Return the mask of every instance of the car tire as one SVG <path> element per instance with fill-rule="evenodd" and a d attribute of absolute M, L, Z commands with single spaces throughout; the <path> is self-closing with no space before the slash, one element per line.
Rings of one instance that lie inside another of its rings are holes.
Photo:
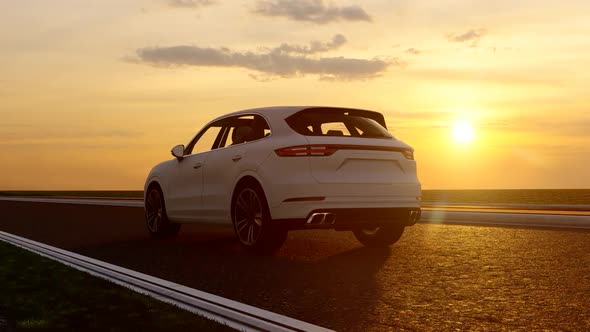
<path fill-rule="evenodd" d="M 271 219 L 267 201 L 262 188 L 257 182 L 251 180 L 240 185 L 236 188 L 232 204 L 232 219 L 235 233 L 242 247 L 248 252 L 256 254 L 265 255 L 273 254 L 282 246 L 287 237 L 288 231 L 283 228 L 273 224 Z"/>
<path fill-rule="evenodd" d="M 167 216 L 162 192 L 159 187 L 154 186 L 149 190 L 145 200 L 145 216 L 146 226 L 151 237 L 160 239 L 173 237 L 177 235 L 181 227 L 182 224 L 170 222 Z"/>
<path fill-rule="evenodd" d="M 399 240 L 403 233 L 405 228 L 403 225 L 389 225 L 385 226 L 382 226 L 370 228 L 361 228 L 353 231 L 354 234 L 358 241 L 362 243 L 365 247 L 384 247 L 389 246 L 393 244 Z"/>

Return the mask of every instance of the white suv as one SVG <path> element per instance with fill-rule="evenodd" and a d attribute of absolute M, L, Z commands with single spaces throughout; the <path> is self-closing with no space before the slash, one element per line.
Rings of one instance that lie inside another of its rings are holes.
<path fill-rule="evenodd" d="M 383 115 L 374 111 L 329 107 L 269 107 L 240 111 L 222 116 L 208 123 L 187 145 L 176 145 L 171 152 L 175 158 L 161 163 L 153 168 L 145 183 L 145 210 L 147 228 L 154 237 L 173 236 L 179 231 L 181 223 L 200 222 L 233 224 L 237 237 L 244 248 L 257 253 L 273 253 L 284 243 L 288 230 L 321 228 L 352 231 L 360 242 L 368 246 L 386 246 L 395 243 L 401 236 L 405 227 L 415 224 L 420 216 L 421 187 L 417 175 L 413 148 L 392 136 L 387 130 Z"/>

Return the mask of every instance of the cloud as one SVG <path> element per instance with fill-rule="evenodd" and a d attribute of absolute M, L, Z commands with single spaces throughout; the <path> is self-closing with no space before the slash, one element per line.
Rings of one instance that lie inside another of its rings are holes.
<path fill-rule="evenodd" d="M 292 20 L 299 21 L 311 22 L 319 24 L 324 24 L 336 21 L 360 21 L 371 22 L 372 19 L 366 11 L 359 6 L 353 5 L 340 7 L 330 4 L 326 5 L 323 0 L 262 0 L 257 2 L 253 12 L 261 15 L 274 17 L 279 16 L 288 18 Z"/>
<path fill-rule="evenodd" d="M 568 116 L 564 117 L 556 116 L 553 118 L 540 118 L 535 114 L 531 115 L 526 115 L 514 116 L 511 118 L 507 119 L 508 126 L 515 131 L 524 132 L 532 132 L 537 134 L 552 135 L 576 137 L 585 138 L 585 139 L 589 137 L 588 128 L 590 128 L 590 117 L 576 117 Z"/>
<path fill-rule="evenodd" d="M 309 46 L 305 46 L 288 44 L 284 43 L 280 46 L 274 49 L 275 50 L 281 52 L 289 53 L 310 54 L 318 53 L 333 50 L 338 48 L 347 42 L 346 37 L 341 34 L 336 34 L 330 42 L 311 41 Z"/>
<path fill-rule="evenodd" d="M 65 144 L 85 144 L 90 141 L 109 139 L 120 142 L 124 140 L 127 141 L 135 140 L 145 134 L 141 132 L 124 128 L 99 129 L 81 128 L 68 128 L 64 127 L 58 128 L 48 128 L 24 124 L 13 123 L 3 127 L 0 133 L 0 146 L 12 145 Z"/>
<path fill-rule="evenodd" d="M 278 47 L 264 50 L 260 52 L 238 52 L 225 48 L 210 48 L 188 45 L 183 45 L 167 47 L 150 47 L 138 49 L 136 53 L 137 57 L 131 61 L 166 67 L 185 66 L 237 67 L 249 69 L 270 77 L 289 77 L 311 75 L 317 75 L 322 79 L 330 79 L 347 80 L 372 78 L 381 75 L 390 65 L 402 65 L 396 58 L 390 59 L 362 59 L 341 57 L 310 57 L 309 55 L 323 52 L 335 49 L 346 42 L 346 37 L 337 34 L 329 43 L 311 42 L 309 46 L 282 44 Z M 266 79 L 261 76 L 250 76 L 259 79 Z"/>
<path fill-rule="evenodd" d="M 467 82 L 488 85 L 515 86 L 521 85 L 526 86 L 555 86 L 556 82 L 562 82 L 562 77 L 549 76 L 546 72 L 535 70 L 516 70 L 513 68 L 479 68 L 475 69 L 469 68 L 447 67 L 423 67 L 421 68 L 414 68 L 408 73 L 414 77 L 433 81 L 437 80 L 442 81 L 446 81 L 444 84 Z"/>
<path fill-rule="evenodd" d="M 471 29 L 466 32 L 461 34 L 455 34 L 447 35 L 447 40 L 451 42 L 462 43 L 468 43 L 471 47 L 475 47 L 478 43 L 481 38 L 487 33 L 485 29 Z"/>
<path fill-rule="evenodd" d="M 431 118 L 442 119 L 451 119 L 457 115 L 453 112 L 447 111 L 396 111 L 392 113 L 394 118 L 401 120 L 422 120 Z"/>
<path fill-rule="evenodd" d="M 414 55 L 418 55 L 422 53 L 423 51 L 413 48 L 409 48 L 404 52 L 406 53 Z"/>
<path fill-rule="evenodd" d="M 196 8 L 210 5 L 215 4 L 216 1 L 212 0 L 168 0 L 167 2 L 169 6 L 173 7 L 186 8 Z"/>
<path fill-rule="evenodd" d="M 3 130 L 2 134 L 0 134 L 0 139 L 19 138 L 31 138 L 40 137 L 44 139 L 72 139 L 95 138 L 134 138 L 142 136 L 144 134 L 135 130 L 121 129 L 106 129 L 102 130 L 82 129 L 69 129 L 65 128 L 59 129 L 52 129 L 42 128 L 38 126 L 15 124 L 11 124 L 8 129 L 13 129 L 11 130 Z"/>

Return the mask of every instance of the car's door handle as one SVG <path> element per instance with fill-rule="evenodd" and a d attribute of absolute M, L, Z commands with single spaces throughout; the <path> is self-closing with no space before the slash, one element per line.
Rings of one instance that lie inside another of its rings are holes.
<path fill-rule="evenodd" d="M 236 155 L 232 157 L 232 160 L 235 162 L 240 160 L 241 158 L 242 160 L 242 156 L 240 155 Z"/>
<path fill-rule="evenodd" d="M 201 163 L 198 163 L 194 165 L 193 167 L 194 169 L 198 169 L 203 165 Z"/>

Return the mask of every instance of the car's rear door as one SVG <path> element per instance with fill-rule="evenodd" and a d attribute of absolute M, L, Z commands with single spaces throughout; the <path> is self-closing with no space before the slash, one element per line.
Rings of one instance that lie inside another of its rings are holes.
<path fill-rule="evenodd" d="M 338 138 L 326 137 L 307 137 L 308 141 L 312 147 L 326 147 L 334 152 L 330 156 L 310 158 L 310 166 L 313 177 L 320 183 L 353 183 L 376 184 L 387 184 L 405 182 L 407 177 L 415 175 L 415 164 L 407 159 L 404 155 L 405 148 L 394 143 L 375 139 Z"/>
<path fill-rule="evenodd" d="M 250 171 L 254 172 L 267 155 L 272 153 L 272 149 L 264 149 L 260 143 L 264 141 L 263 138 L 269 135 L 270 131 L 267 122 L 259 115 L 241 115 L 225 119 L 225 125 L 224 134 L 218 148 L 209 152 L 203 172 L 202 216 L 209 221 L 218 222 L 231 222 L 231 198 L 236 180 L 241 174 Z M 240 135 L 241 131 L 246 135 Z"/>
<path fill-rule="evenodd" d="M 299 130 L 307 139 L 311 151 L 309 159 L 312 176 L 320 183 L 325 184 L 326 195 L 333 196 L 348 196 L 352 190 L 356 196 L 391 196 L 397 193 L 415 193 L 419 196 L 419 182 L 416 175 L 416 165 L 413 159 L 413 150 L 406 144 L 394 138 L 385 128 L 376 112 L 367 111 L 354 113 L 343 110 L 307 110 L 300 114 L 301 119 L 297 119 L 297 114 L 289 122 L 295 126 L 307 130 Z M 300 121 L 299 125 L 293 122 Z"/>

